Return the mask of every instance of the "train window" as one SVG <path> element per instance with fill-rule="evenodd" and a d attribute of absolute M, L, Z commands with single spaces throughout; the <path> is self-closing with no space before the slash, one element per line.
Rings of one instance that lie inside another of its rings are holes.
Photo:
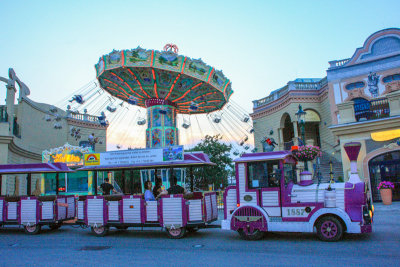
<path fill-rule="evenodd" d="M 248 188 L 252 189 L 259 188 L 278 187 L 279 185 L 280 176 L 279 161 L 270 161 L 266 162 L 256 162 L 248 163 Z"/>
<path fill-rule="evenodd" d="M 285 186 L 286 186 L 291 182 L 295 184 L 297 183 L 297 179 L 296 172 L 295 164 L 284 164 L 284 168 Z"/>
<path fill-rule="evenodd" d="M 68 173 L 67 176 L 67 191 L 70 192 L 83 192 L 88 191 L 88 172 L 82 171 L 78 171 L 74 173 Z"/>

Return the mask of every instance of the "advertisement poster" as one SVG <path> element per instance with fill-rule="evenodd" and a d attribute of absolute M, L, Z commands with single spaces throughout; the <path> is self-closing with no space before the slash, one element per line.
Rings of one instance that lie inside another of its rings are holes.
<path fill-rule="evenodd" d="M 122 165 L 137 164 L 156 163 L 161 162 L 183 160 L 184 158 L 183 152 L 184 154 L 183 146 L 175 146 L 171 147 L 156 149 L 139 149 L 119 151 L 115 151 L 99 153 L 95 153 L 85 154 L 85 166 L 102 165 L 102 166 L 113 165 Z"/>

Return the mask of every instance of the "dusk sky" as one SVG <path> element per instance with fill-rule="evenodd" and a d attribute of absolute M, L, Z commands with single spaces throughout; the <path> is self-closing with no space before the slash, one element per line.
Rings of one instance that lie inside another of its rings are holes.
<path fill-rule="evenodd" d="M 0 23 L 1 27 L 0 42 L 0 76 L 7 77 L 8 68 L 13 67 L 20 79 L 30 87 L 32 99 L 39 102 L 54 103 L 71 94 L 95 78 L 94 64 L 98 61 L 99 57 L 116 49 L 144 48 L 161 50 L 166 43 L 174 43 L 180 48 L 180 54 L 195 58 L 201 58 L 208 64 L 222 70 L 232 82 L 234 92 L 233 99 L 250 113 L 252 109 L 252 101 L 266 96 L 272 91 L 283 86 L 290 80 L 300 77 L 324 77 L 330 60 L 341 59 L 351 57 L 356 48 L 360 47 L 368 36 L 381 29 L 400 26 L 398 13 L 400 1 L 203 1 L 39 1 L 0 1 Z M 0 98 L 4 100 L 5 90 L 4 86 Z"/>

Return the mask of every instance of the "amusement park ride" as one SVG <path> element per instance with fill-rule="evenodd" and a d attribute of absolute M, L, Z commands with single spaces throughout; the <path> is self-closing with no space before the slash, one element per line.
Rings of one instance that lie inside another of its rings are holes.
<path fill-rule="evenodd" d="M 81 113 L 85 109 L 92 114 L 104 113 L 100 116 L 109 123 L 107 140 L 113 140 L 114 136 L 119 136 L 117 149 L 136 147 L 154 148 L 177 145 L 181 143 L 185 145 L 199 141 L 207 134 L 211 135 L 222 134 L 223 141 L 233 145 L 233 154 L 237 156 L 252 149 L 250 142 L 254 131 L 250 117 L 247 112 L 229 98 L 233 93 L 230 80 L 226 78 L 222 72 L 206 64 L 200 59 L 194 59 L 177 54 L 178 50 L 177 45 L 167 44 L 163 51 L 147 50 L 139 47 L 131 50 L 113 51 L 109 54 L 100 57 L 99 62 L 95 65 L 97 81 L 79 90 L 65 100 L 58 103 L 59 107 L 69 105 L 73 112 Z M 140 142 L 139 135 L 145 136 L 145 145 Z"/>
<path fill-rule="evenodd" d="M 85 154 L 85 166 L 76 170 L 71 170 L 64 164 L 13 164 L 0 166 L 0 175 L 23 173 L 30 179 L 33 173 L 56 173 L 57 184 L 55 196 L 34 196 L 0 197 L 0 225 L 23 225 L 28 234 L 38 234 L 43 224 L 55 229 L 60 227 L 63 221 L 72 218 L 77 218 L 76 224 L 91 227 L 94 235 L 105 236 L 110 228 L 125 229 L 129 227 L 160 227 L 172 238 L 182 238 L 186 233 L 209 227 L 218 217 L 216 192 L 191 192 L 187 194 L 162 195 L 155 201 L 145 200 L 143 194 L 102 196 L 97 194 L 97 179 L 99 172 L 111 173 L 117 170 L 141 170 L 142 183 L 160 177 L 167 188 L 172 175 L 186 177 L 185 168 L 213 166 L 207 155 L 201 152 L 179 152 L 180 157 L 169 157 L 172 151 L 179 143 L 178 115 L 186 115 L 181 122 L 183 131 L 191 128 L 189 117 L 204 113 L 215 129 L 229 128 L 239 130 L 237 145 L 246 151 L 250 149 L 248 134 L 253 132 L 249 116 L 228 102 L 232 93 L 231 83 L 223 74 L 201 61 L 178 55 L 178 48 L 174 45 L 166 45 L 163 52 L 138 48 L 130 50 L 114 51 L 102 57 L 96 65 L 97 77 L 101 89 L 90 87 L 83 93 L 76 93 L 68 102 L 73 112 L 97 107 L 100 123 L 106 123 L 106 111 L 117 122 L 142 126 L 147 124 L 145 135 L 146 150 L 138 150 Z M 373 206 L 369 197 L 368 186 L 358 178 L 356 162 L 361 143 L 349 143 L 344 146 L 351 163 L 351 176 L 347 183 L 313 183 L 311 175 L 296 177 L 297 158 L 289 151 L 282 151 L 244 154 L 235 150 L 234 155 L 241 155 L 236 160 L 236 185 L 226 188 L 223 201 L 224 213 L 221 229 L 238 231 L 242 238 L 249 240 L 260 239 L 267 231 L 292 232 L 316 232 L 323 241 L 338 241 L 344 233 L 368 233 L 372 231 Z M 91 172 L 94 177 L 95 195 L 75 196 L 59 196 L 58 183 L 58 173 L 73 172 Z M 136 162 L 111 161 L 112 155 L 132 155 L 136 153 Z M 124 119 L 130 106 L 139 107 L 130 120 Z M 143 153 L 153 153 L 156 160 L 143 160 Z M 147 116 L 137 115 L 143 107 L 147 110 Z M 227 141 L 236 133 L 227 129 Z M 130 132 L 133 136 L 138 137 L 138 132 Z M 180 179 L 183 186 L 186 179 Z M 117 99 L 121 100 L 121 104 L 116 104 Z M 107 97 L 103 91 L 112 95 Z M 194 179 L 191 171 L 190 179 Z"/>
<path fill-rule="evenodd" d="M 198 141 L 207 134 L 212 135 L 220 134 L 225 142 L 230 144 L 234 147 L 232 154 L 237 156 L 251 150 L 249 140 L 254 132 L 249 115 L 238 106 L 233 103 L 228 103 L 233 92 L 230 80 L 225 77 L 223 73 L 207 65 L 200 59 L 196 60 L 178 54 L 178 46 L 171 44 L 166 44 L 163 51 L 147 50 L 139 47 L 131 50 L 113 51 L 109 54 L 100 57 L 99 62 L 95 65 L 96 75 L 100 89 L 96 87 L 82 93 L 75 93 L 67 103 L 74 110 L 92 110 L 96 113 L 102 111 L 101 120 L 105 122 L 106 112 L 109 125 L 107 140 L 112 140 L 118 127 L 127 129 L 118 142 L 130 143 L 125 138 L 129 136 L 133 137 L 133 144 L 140 142 L 138 136 L 145 135 L 145 148 L 157 148 L 173 146 Z M 142 180 L 149 180 L 154 183 L 156 176 L 160 177 L 169 187 L 169 178 L 171 174 L 164 170 L 156 171 L 149 169 L 141 171 Z M 185 176 L 185 169 L 174 169 L 174 175 L 178 177 L 179 182 Z M 119 143 L 116 149 L 121 149 L 123 144 Z M 188 140 L 187 134 L 192 135 L 192 140 Z M 207 124 L 211 126 L 211 131 L 207 131 Z M 146 116 L 141 112 L 146 109 Z M 195 123 L 199 128 L 193 129 Z M 142 130 L 146 124 L 148 129 Z"/>

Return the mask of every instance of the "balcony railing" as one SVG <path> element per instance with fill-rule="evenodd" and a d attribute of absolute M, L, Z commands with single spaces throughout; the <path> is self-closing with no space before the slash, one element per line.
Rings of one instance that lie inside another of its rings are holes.
<path fill-rule="evenodd" d="M 340 67 L 346 64 L 350 59 L 351 58 L 346 58 L 348 59 L 337 60 L 329 61 L 330 67 L 331 68 L 335 68 Z"/>
<path fill-rule="evenodd" d="M 361 121 L 378 119 L 388 117 L 390 116 L 390 111 L 388 99 L 384 98 L 385 99 L 377 99 L 354 104 L 354 109 L 356 121 Z"/>
<path fill-rule="evenodd" d="M 73 119 L 82 120 L 92 122 L 99 122 L 99 120 L 97 116 L 95 116 L 87 114 L 70 113 L 69 117 Z"/>
<path fill-rule="evenodd" d="M 261 106 L 267 105 L 275 100 L 279 99 L 287 93 L 288 91 L 293 90 L 319 90 L 327 84 L 327 79 L 326 77 L 320 80 L 310 81 L 292 81 L 283 87 L 273 92 L 268 96 L 258 100 L 253 101 L 253 108 L 257 108 Z M 310 80 L 312 79 L 307 79 Z"/>
<path fill-rule="evenodd" d="M 320 87 L 320 83 L 318 82 L 312 83 L 296 82 L 294 85 L 296 90 L 318 90 Z"/>

